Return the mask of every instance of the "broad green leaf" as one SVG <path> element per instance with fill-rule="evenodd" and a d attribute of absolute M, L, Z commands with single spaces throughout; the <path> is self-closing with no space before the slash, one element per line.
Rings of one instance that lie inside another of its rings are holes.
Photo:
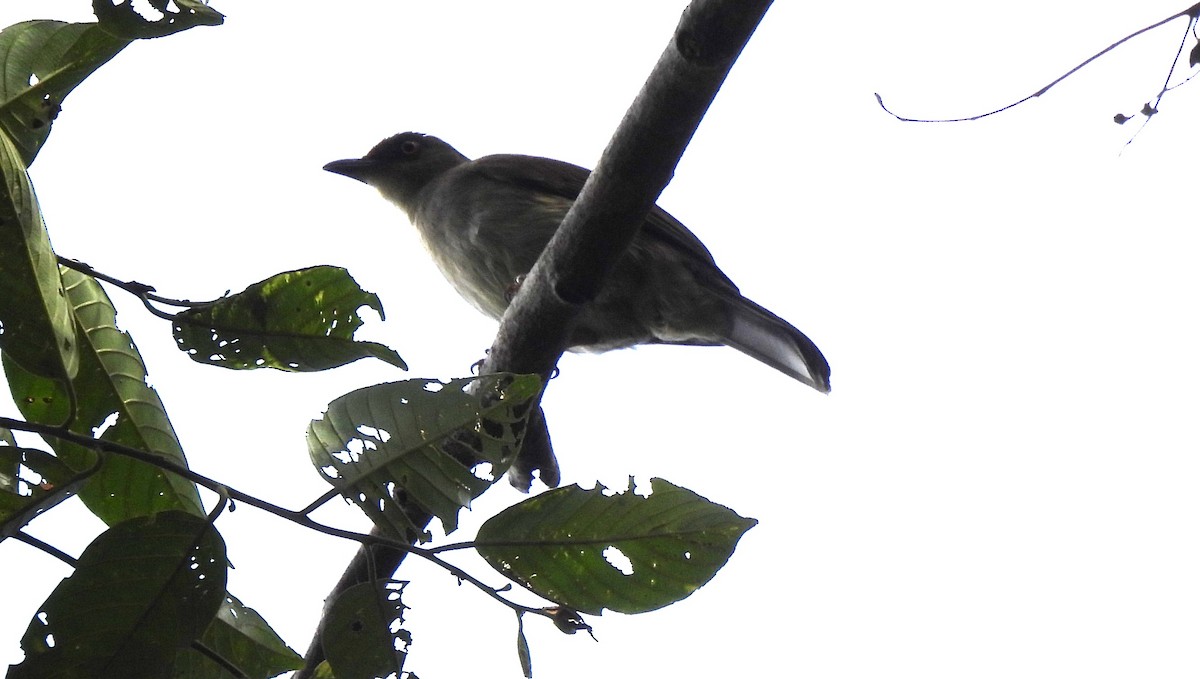
<path fill-rule="evenodd" d="M 282 273 L 248 287 L 245 291 L 178 313 L 175 318 L 174 332 L 179 348 L 196 361 L 233 369 L 273 368 L 286 371 L 318 371 L 340 366 L 365 357 L 374 357 L 404 369 L 408 367 L 396 352 L 379 343 L 353 340 L 354 332 L 364 324 L 358 312 L 363 305 L 383 314 L 379 297 L 361 289 L 345 269 L 329 266 L 319 266 Z"/>
<path fill-rule="evenodd" d="M 43 451 L 0 444 L 0 539 L 9 537 L 39 514 L 70 496 L 74 485 L 83 479 L 76 480 L 77 474 L 55 456 Z"/>
<path fill-rule="evenodd" d="M 10 138 L 0 130 L 0 175 L 4 184 L 0 189 L 0 351 L 33 373 L 51 378 L 66 379 L 75 375 L 79 361 L 75 327 L 59 274 L 58 265 L 24 164 Z"/>
<path fill-rule="evenodd" d="M 274 677 L 286 671 L 303 668 L 303 659 L 284 642 L 255 610 L 244 606 L 235 596 L 227 595 L 212 623 L 200 639 L 204 645 L 237 667 L 249 677 Z M 181 652 L 176 660 L 176 678 L 201 677 L 208 679 L 225 679 L 234 677 L 206 656 L 190 648 Z"/>
<path fill-rule="evenodd" d="M 175 0 L 171 3 L 165 2 L 153 3 L 153 9 L 162 15 L 156 18 L 146 18 L 134 7 L 135 3 L 129 0 L 93 0 L 93 9 L 103 28 L 117 36 L 129 39 L 162 37 L 197 26 L 214 26 L 223 24 L 224 16 L 200 0 Z"/>
<path fill-rule="evenodd" d="M 311 422 L 307 438 L 311 458 L 318 471 L 347 498 L 355 501 L 387 535 L 408 541 L 421 535 L 421 527 L 393 497 L 402 492 L 407 504 L 439 518 L 448 534 L 456 528 L 458 511 L 494 482 L 476 475 L 472 468 L 487 462 L 493 479 L 500 478 L 518 452 L 530 411 L 529 402 L 537 395 L 541 381 L 534 375 L 513 376 L 500 374 L 442 382 L 435 380 L 412 380 L 375 385 L 346 394 L 331 403 L 322 419 Z"/>
<path fill-rule="evenodd" d="M 19 151 L 17 156 L 24 167 L 30 165 L 45 141 L 67 95 L 94 71 L 122 50 L 129 42 L 101 29 L 97 23 L 66 23 L 58 21 L 27 21 L 10 26 L 0 31 L 0 132 L 8 134 Z"/>
<path fill-rule="evenodd" d="M 26 171 L 44 143 L 67 95 L 96 69 L 117 54 L 129 42 L 94 23 L 71 24 L 57 21 L 28 21 L 0 30 L 0 175 L 3 180 L 0 203 L 0 349 L 27 370 L 43 377 L 71 378 L 77 367 L 74 332 L 62 292 L 55 257 Z M 201 15 L 211 24 L 213 11 L 197 9 L 195 0 L 177 2 L 186 16 Z M 124 2 L 118 12 L 133 12 L 132 2 Z M 97 0 L 96 6 L 107 4 L 112 9 L 112 3 Z M 204 22 L 194 18 L 189 25 Z"/>
<path fill-rule="evenodd" d="M 62 581 L 35 615 L 20 643 L 27 658 L 9 670 L 8 679 L 42 679 L 48 677 L 120 677 L 124 679 L 166 679 L 171 677 L 176 654 L 197 639 L 211 623 L 224 599 L 227 568 L 224 542 L 205 518 L 175 511 L 134 519 L 114 526 L 93 541 L 80 556 L 74 573 Z"/>
<path fill-rule="evenodd" d="M 184 467 L 188 464 L 157 392 L 147 384 L 147 374 L 142 358 L 129 335 L 117 328 L 114 306 L 99 284 L 91 277 L 64 267 L 62 276 L 67 285 L 66 295 L 80 329 L 81 367 L 73 384 L 78 404 L 69 430 L 87 436 L 102 428 L 101 438 L 149 452 Z M 89 509 L 111 526 L 128 518 L 170 509 L 179 509 L 203 516 L 203 511 L 197 490 L 191 482 L 146 463 L 108 453 L 100 470 L 80 489 L 80 496 Z M 23 416 L 30 421 L 52 424 L 62 423 L 69 411 L 70 397 L 60 382 L 35 375 L 6 359 L 3 364 L 14 399 Z M 61 459 L 78 471 L 92 466 L 95 452 L 55 438 L 48 441 Z"/>
<path fill-rule="evenodd" d="M 400 598 L 406 582 L 387 581 L 383 584 L 370 582 L 354 585 L 340 594 L 330 609 L 321 626 L 321 644 L 334 676 L 350 678 L 386 677 L 393 673 L 400 676 L 411 639 L 410 633 L 402 628 L 404 605 Z"/>
<path fill-rule="evenodd" d="M 604 608 L 623 613 L 638 613 L 653 610 L 681 600 L 710 580 L 729 558 L 742 535 L 757 523 L 688 490 L 654 478 L 648 498 L 634 494 L 632 480 L 626 493 L 608 496 L 601 485 L 590 491 L 574 486 L 552 490 L 510 507 L 483 523 L 476 540 L 477 551 L 499 572 L 545 598 L 588 614 L 600 614 Z"/>

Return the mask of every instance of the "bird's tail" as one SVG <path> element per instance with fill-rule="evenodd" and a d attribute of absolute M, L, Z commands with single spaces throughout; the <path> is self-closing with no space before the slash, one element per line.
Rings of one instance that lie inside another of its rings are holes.
<path fill-rule="evenodd" d="M 786 321 L 748 299 L 740 297 L 730 300 L 732 322 L 727 337 L 723 339 L 723 343 L 822 392 L 830 392 L 830 369 L 828 363 L 816 345 L 805 335 Z"/>

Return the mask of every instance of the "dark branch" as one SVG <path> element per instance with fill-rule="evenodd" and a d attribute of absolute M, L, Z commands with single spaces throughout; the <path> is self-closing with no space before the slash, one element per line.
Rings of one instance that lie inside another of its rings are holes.
<path fill-rule="evenodd" d="M 167 320 L 173 320 L 175 315 L 162 311 L 150 303 L 155 302 L 171 306 L 186 308 L 204 306 L 213 302 L 194 302 L 187 300 L 174 299 L 155 294 L 155 287 L 135 281 L 125 281 L 98 271 L 86 263 L 60 256 L 56 259 L 60 265 L 111 284 L 139 298 L 148 311 L 158 317 Z"/>
<path fill-rule="evenodd" d="M 715 0 L 693 2 L 684 14 L 674 36 L 621 123 L 569 213 L 521 287 L 505 315 L 482 372 L 537 373 L 548 377 L 564 350 L 569 327 L 580 309 L 596 296 L 610 270 L 634 238 L 644 218 L 673 175 L 674 169 L 734 62 L 771 3 L 763 0 Z"/>
<path fill-rule="evenodd" d="M 636 235 L 638 228 L 673 174 L 674 169 L 733 64 L 771 4 L 770 0 L 694 0 L 684 12 L 675 34 L 619 126 L 570 212 L 509 305 L 481 374 L 498 372 L 539 373 L 547 382 L 565 348 L 570 324 L 584 305 L 596 295 L 609 271 Z M 405 557 L 402 551 L 360 549 L 327 600 L 333 600 L 347 585 L 364 581 L 372 570 L 380 574 L 393 574 Z M 538 412 L 529 423 L 542 446 L 539 455 L 528 456 L 529 442 L 517 464 L 534 464 L 517 472 L 528 474 L 537 468 L 552 474 L 553 456 Z M 307 679 L 324 657 L 317 631 L 306 654 L 306 667 L 293 677 Z"/>
<path fill-rule="evenodd" d="M 70 442 L 83 447 L 137 460 L 183 477 L 218 494 L 220 498 L 218 505 L 207 515 L 211 524 L 224 510 L 228 502 L 239 501 L 323 534 L 359 542 L 366 548 L 376 547 L 378 551 L 413 553 L 441 567 L 455 577 L 470 584 L 515 610 L 541 614 L 542 609 L 525 606 L 500 597 L 497 590 L 455 565 L 444 560 L 433 551 L 397 541 L 374 532 L 367 534 L 336 528 L 312 519 L 308 513 L 324 502 L 314 502 L 303 510 L 290 510 L 231 487 L 158 455 L 121 444 L 76 433 L 64 428 L 8 418 L 0 416 L 0 426 L 19 431 L 25 431 Z M 31 536 L 14 529 L 14 537 L 72 564 L 73 558 Z M 89 472 L 95 471 L 97 464 Z"/>
<path fill-rule="evenodd" d="M 15 539 L 42 551 L 47 554 L 53 556 L 71 567 L 75 567 L 77 560 L 73 557 L 58 548 L 22 531 L 17 531 L 11 536 Z"/>

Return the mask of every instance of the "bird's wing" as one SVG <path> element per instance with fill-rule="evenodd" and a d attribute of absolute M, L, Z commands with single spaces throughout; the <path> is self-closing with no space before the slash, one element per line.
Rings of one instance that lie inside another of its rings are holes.
<path fill-rule="evenodd" d="M 475 160 L 472 164 L 472 169 L 494 180 L 519 186 L 532 190 L 576 201 L 591 171 L 567 162 L 541 157 L 505 154 L 488 156 Z M 708 249 L 688 228 L 660 207 L 654 205 L 642 226 L 641 233 L 651 239 L 665 243 L 678 252 L 687 255 L 697 267 L 716 272 L 718 277 L 735 290 L 736 286 L 720 271 Z"/>
<path fill-rule="evenodd" d="M 572 201 L 576 199 L 591 172 L 584 168 L 565 162 L 541 157 L 505 154 L 487 156 L 471 162 L 471 169 L 496 181 L 514 185 L 542 193 L 564 197 Z"/>

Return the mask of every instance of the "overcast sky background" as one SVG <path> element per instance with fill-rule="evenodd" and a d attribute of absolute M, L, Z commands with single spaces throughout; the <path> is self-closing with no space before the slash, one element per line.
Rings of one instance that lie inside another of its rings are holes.
<path fill-rule="evenodd" d="M 659 203 L 699 234 L 744 293 L 788 319 L 816 341 L 832 364 L 832 395 L 823 396 L 729 349 L 662 347 L 565 358 L 544 402 L 567 483 L 623 485 L 628 475 L 664 477 L 760 521 L 715 580 L 684 602 L 651 614 L 592 618 L 599 641 L 562 635 L 539 619 L 527 623 L 536 677 L 776 676 L 835 677 L 1195 677 L 1200 670 L 1200 464 L 1195 426 L 1200 379 L 1195 164 L 1200 82 L 1175 90 L 1131 146 L 1140 121 L 1117 127 L 1111 116 L 1135 113 L 1159 89 L 1184 28 L 1182 20 L 1139 39 L 1021 108 L 974 124 L 901 124 L 878 109 L 876 91 L 900 114 L 951 118 L 990 110 L 1027 95 L 1118 37 L 1184 8 L 1184 2 L 866 2 L 779 2 L 771 9 L 711 109 Z M 133 45 L 73 92 L 31 172 L 56 250 L 112 275 L 151 284 L 166 296 L 206 300 L 294 267 L 344 265 L 387 309 L 359 334 L 397 348 L 412 372 L 365 360 L 325 374 L 235 373 L 193 363 L 175 349 L 168 324 L 145 313 L 134 299 L 110 289 L 195 470 L 279 504 L 299 508 L 327 489 L 309 462 L 302 434 L 328 401 L 359 386 L 409 377 L 461 377 L 491 343 L 494 327 L 442 281 L 402 214 L 365 186 L 320 170 L 327 161 L 364 154 L 378 139 L 408 129 L 437 134 L 470 156 L 509 152 L 548 155 L 591 167 L 668 40 L 686 2 L 613 2 L 366 2 L 312 5 L 218 2 L 227 24 Z M 244 507 L 218 522 L 235 566 L 228 587 L 303 653 L 326 594 L 355 547 Z M 424 677 L 519 676 L 512 613 L 434 569 L 413 562 L 402 568 L 414 644 L 408 667 Z M 18 640 L 38 605 L 69 569 L 20 543 L 0 543 L 0 578 L 9 585 L 0 619 L 0 666 L 20 659 Z M 101 527 L 83 511 L 63 507 L 32 523 L 31 532 L 77 554 Z M 0 26 L 31 18 L 90 19 L 86 0 L 2 0 Z M 505 485 L 488 493 L 452 540 L 468 539 L 480 521 L 522 497 Z M 334 509 L 324 519 L 366 531 L 357 510 Z M 499 586 L 502 577 L 463 554 L 458 561 Z"/>

